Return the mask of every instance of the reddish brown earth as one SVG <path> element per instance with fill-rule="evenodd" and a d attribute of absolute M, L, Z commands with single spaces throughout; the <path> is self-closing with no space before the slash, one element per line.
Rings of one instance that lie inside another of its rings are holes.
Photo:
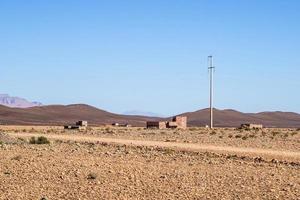
<path fill-rule="evenodd" d="M 23 125 L 62 125 L 68 123 L 73 123 L 79 120 L 87 120 L 90 124 L 97 125 L 104 125 L 111 124 L 116 122 L 121 123 L 127 123 L 136 126 L 146 126 L 146 121 L 161 120 L 169 120 L 152 117 L 121 115 L 112 113 L 90 106 L 82 104 L 77 104 L 75 105 L 69 105 L 65 106 L 59 105 L 44 106 L 29 108 L 11 108 L 0 105 L 0 124 Z M 286 112 L 274 112 L 252 113 L 244 113 L 232 110 L 215 110 L 215 125 L 218 127 L 237 127 L 244 123 L 260 123 L 267 127 L 287 127 L 300 128 L 300 115 L 296 113 Z M 205 109 L 194 112 L 184 113 L 188 118 L 188 124 L 191 126 L 204 126 L 209 123 L 209 109 Z"/>

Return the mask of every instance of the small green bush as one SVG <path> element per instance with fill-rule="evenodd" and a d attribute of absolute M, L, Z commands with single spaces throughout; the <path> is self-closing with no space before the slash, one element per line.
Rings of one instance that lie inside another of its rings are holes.
<path fill-rule="evenodd" d="M 42 136 L 41 136 L 37 138 L 33 137 L 32 136 L 29 142 L 31 144 L 49 144 L 50 142 L 46 137 Z"/>

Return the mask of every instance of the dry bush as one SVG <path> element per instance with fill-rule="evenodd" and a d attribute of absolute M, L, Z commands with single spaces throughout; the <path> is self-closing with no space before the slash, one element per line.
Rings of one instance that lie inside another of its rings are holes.
<path fill-rule="evenodd" d="M 297 135 L 298 133 L 299 132 L 295 131 L 291 133 L 291 136 Z"/>
<path fill-rule="evenodd" d="M 248 136 L 246 135 L 242 137 L 242 140 L 247 140 L 248 138 Z"/>
<path fill-rule="evenodd" d="M 242 135 L 238 134 L 234 137 L 237 138 L 242 138 Z"/>
<path fill-rule="evenodd" d="M 190 129 L 189 127 L 189 131 L 197 131 L 199 129 L 195 127 L 191 127 Z"/>
<path fill-rule="evenodd" d="M 217 133 L 217 132 L 213 130 L 214 131 L 210 132 L 210 135 L 216 135 Z"/>
<path fill-rule="evenodd" d="M 262 132 L 261 135 L 263 137 L 264 137 L 268 134 L 266 132 Z"/>
<path fill-rule="evenodd" d="M 87 179 L 92 180 L 98 179 L 97 178 L 97 174 L 95 173 L 89 173 L 87 177 Z"/>
<path fill-rule="evenodd" d="M 280 134 L 281 133 L 277 131 L 273 131 L 272 134 L 274 138 L 275 136 Z"/>
<path fill-rule="evenodd" d="M 29 142 L 31 144 L 49 144 L 50 142 L 46 137 L 42 136 L 41 136 L 37 138 L 33 137 L 32 136 Z"/>

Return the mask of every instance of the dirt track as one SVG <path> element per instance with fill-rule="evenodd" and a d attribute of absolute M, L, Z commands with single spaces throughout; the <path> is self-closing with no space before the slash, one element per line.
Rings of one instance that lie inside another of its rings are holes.
<path fill-rule="evenodd" d="M 251 148 L 236 147 L 220 146 L 200 144 L 194 144 L 173 142 L 153 141 L 135 140 L 112 138 L 106 138 L 90 136 L 78 135 L 66 135 L 45 134 L 25 133 L 27 134 L 19 133 L 10 133 L 11 136 L 18 137 L 33 137 L 44 136 L 50 139 L 59 140 L 83 141 L 90 142 L 101 142 L 110 143 L 123 144 L 137 146 L 153 146 L 165 148 L 171 148 L 184 150 L 195 151 L 205 151 L 221 153 L 225 153 L 242 155 L 259 156 L 263 156 L 267 158 L 274 158 L 282 160 L 300 161 L 300 152 L 286 151 L 269 149 Z"/>

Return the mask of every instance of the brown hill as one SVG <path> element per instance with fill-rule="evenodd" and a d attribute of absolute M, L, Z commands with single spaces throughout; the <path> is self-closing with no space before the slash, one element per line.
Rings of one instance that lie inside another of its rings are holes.
<path fill-rule="evenodd" d="M 300 114 L 289 112 L 272 112 L 250 113 L 244 113 L 233 110 L 222 110 L 214 109 L 214 123 L 216 127 L 237 127 L 241 125 L 239 124 L 246 123 L 257 123 L 262 124 L 266 127 L 295 127 L 300 128 Z M 204 126 L 209 124 L 209 109 L 205 109 L 197 111 L 182 114 L 188 116 L 188 124 L 191 126 Z"/>
<path fill-rule="evenodd" d="M 72 123 L 79 120 L 86 120 L 93 125 L 102 125 L 111 124 L 115 122 L 122 123 L 128 123 L 137 126 L 145 126 L 147 120 L 167 120 L 161 118 L 141 116 L 120 115 L 108 112 L 88 105 L 80 104 L 75 104 L 66 106 L 60 105 L 43 106 L 28 108 L 13 108 L 2 106 L 0 105 L 0 124 L 21 125 L 62 125 Z M 214 114 L 215 118 L 215 126 L 220 127 L 237 127 L 243 123 L 260 123 L 267 127 L 300 127 L 300 115 L 296 113 L 286 112 L 273 112 L 251 113 L 244 113 L 233 110 L 219 110 L 215 109 Z M 209 123 L 209 109 L 205 109 L 197 111 L 182 114 L 188 116 L 188 124 L 191 126 L 204 126 Z"/>
<path fill-rule="evenodd" d="M 87 120 L 91 124 L 96 125 L 100 125 L 111 124 L 115 122 L 122 123 L 127 123 L 131 124 L 135 126 L 145 126 L 146 121 L 151 120 L 159 120 L 159 118 L 139 116 L 130 116 L 114 114 L 88 105 L 80 104 L 75 104 L 73 105 L 66 105 L 68 106 L 58 105 L 44 106 L 28 108 L 11 108 L 0 105 L 0 123 L 4 124 L 8 124 L 31 125 L 60 125 L 72 123 L 79 120 Z"/>

